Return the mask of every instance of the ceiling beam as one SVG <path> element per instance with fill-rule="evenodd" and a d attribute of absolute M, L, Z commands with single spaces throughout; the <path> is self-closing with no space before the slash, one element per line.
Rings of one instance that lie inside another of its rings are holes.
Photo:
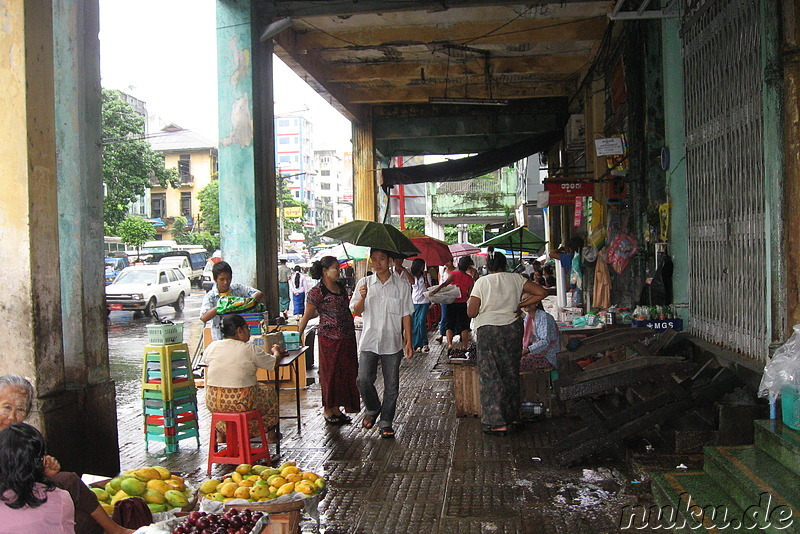
<path fill-rule="evenodd" d="M 504 6 L 512 7 L 516 6 L 521 10 L 527 9 L 529 5 L 516 1 L 458 0 L 415 0 L 411 1 L 371 0 L 354 1 L 350 0 L 262 0 L 257 7 L 268 17 L 285 17 L 342 16 L 362 14 L 413 11 L 445 12 L 454 9 L 469 7 Z M 562 0 L 554 5 L 577 3 L 589 3 L 608 4 L 608 2 L 586 2 L 586 0 Z"/>
<path fill-rule="evenodd" d="M 436 63 L 410 62 L 359 64 L 344 64 L 326 65 L 326 79 L 332 82 L 364 82 L 374 80 L 402 79 L 409 80 L 458 78 L 465 75 L 484 76 L 484 61 L 480 60 L 461 65 L 448 65 L 442 62 Z M 489 62 L 492 75 L 511 74 L 529 74 L 533 73 L 550 74 L 576 74 L 587 65 L 590 56 L 586 54 L 560 54 L 513 58 L 492 58 Z"/>
<path fill-rule="evenodd" d="M 512 86 L 493 87 L 491 94 L 485 86 L 481 84 L 471 85 L 465 93 L 463 86 L 448 86 L 448 97 L 488 98 L 501 99 L 548 97 L 560 97 L 571 96 L 575 90 L 576 83 L 572 81 L 559 82 L 523 83 Z M 352 89 L 348 88 L 342 88 L 337 90 L 347 102 L 362 104 L 397 103 L 427 103 L 430 97 L 444 97 L 443 87 L 407 86 L 397 88 L 391 87 L 383 88 L 377 87 Z"/>
<path fill-rule="evenodd" d="M 375 26 L 354 31 L 350 30 L 324 33 L 318 31 L 298 32 L 295 43 L 295 49 L 309 51 L 320 49 L 359 47 L 394 46 L 403 44 L 454 43 L 460 44 L 469 41 L 469 46 L 474 47 L 491 44 L 519 44 L 543 42 L 569 42 L 579 40 L 593 40 L 601 37 L 608 23 L 607 17 L 603 15 L 586 19 L 518 19 L 504 26 L 502 30 L 491 33 L 501 24 L 508 21 L 470 21 L 462 22 L 446 27 L 435 25 L 428 25 L 421 21 L 417 26 Z"/>

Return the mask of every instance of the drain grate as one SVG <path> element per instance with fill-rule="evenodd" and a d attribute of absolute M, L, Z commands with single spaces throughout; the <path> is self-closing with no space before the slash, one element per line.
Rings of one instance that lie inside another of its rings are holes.
<path fill-rule="evenodd" d="M 370 533 L 383 534 L 387 533 L 402 534 L 435 534 L 438 530 L 438 526 L 441 509 L 440 503 L 422 502 L 405 503 L 399 502 L 387 502 L 380 505 L 372 506 L 365 510 L 359 524 L 358 533 Z"/>

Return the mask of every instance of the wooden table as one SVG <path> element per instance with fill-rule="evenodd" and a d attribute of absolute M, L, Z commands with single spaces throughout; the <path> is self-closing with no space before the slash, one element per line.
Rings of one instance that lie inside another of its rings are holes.
<path fill-rule="evenodd" d="M 280 431 L 280 419 L 297 419 L 298 436 L 301 432 L 300 384 L 299 362 L 305 358 L 301 358 L 309 347 L 303 346 L 298 349 L 288 351 L 288 355 L 281 357 L 276 363 L 276 369 L 274 375 L 274 382 L 279 404 L 280 404 L 280 368 L 284 367 L 288 368 L 295 387 L 296 407 L 296 414 L 293 416 L 281 416 L 279 407 L 277 430 L 276 454 L 280 456 L 280 444 L 281 440 Z"/>

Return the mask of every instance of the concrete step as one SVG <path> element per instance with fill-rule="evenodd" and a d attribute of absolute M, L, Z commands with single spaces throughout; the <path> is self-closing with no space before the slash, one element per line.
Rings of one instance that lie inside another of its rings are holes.
<path fill-rule="evenodd" d="M 650 520 L 647 527 L 668 530 L 674 533 L 721 532 L 738 532 L 742 530 L 741 522 L 744 512 L 730 495 L 707 474 L 701 471 L 655 473 L 652 477 L 652 492 L 659 509 L 650 511 Z M 660 510 L 660 523 L 655 519 Z"/>
<path fill-rule="evenodd" d="M 758 420 L 754 422 L 755 436 L 755 447 L 766 453 L 795 474 L 800 477 L 800 431 L 796 431 L 785 425 L 779 420 Z"/>
<path fill-rule="evenodd" d="M 800 487 L 797 483 L 797 476 L 769 455 L 753 446 L 735 446 L 731 447 L 705 447 L 705 455 L 704 472 L 710 476 L 730 494 L 741 508 L 747 509 L 754 505 L 770 510 L 774 521 L 780 520 L 780 516 L 789 514 L 800 521 Z"/>

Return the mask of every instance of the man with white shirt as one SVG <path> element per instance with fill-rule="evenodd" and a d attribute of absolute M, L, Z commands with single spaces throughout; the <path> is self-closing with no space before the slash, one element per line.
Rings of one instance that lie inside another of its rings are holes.
<path fill-rule="evenodd" d="M 392 426 L 399 390 L 399 370 L 403 356 L 410 359 L 413 354 L 411 320 L 413 309 L 410 284 L 399 276 L 394 276 L 390 270 L 390 252 L 374 248 L 369 252 L 373 274 L 361 279 L 356 285 L 350 304 L 356 315 L 363 315 L 363 328 L 360 340 L 359 369 L 357 383 L 366 411 L 362 425 L 366 429 L 372 428 L 377 421 L 382 438 L 392 439 L 396 435 Z M 378 362 L 380 363 L 384 382 L 384 396 L 381 402 L 374 384 L 377 377 Z"/>

